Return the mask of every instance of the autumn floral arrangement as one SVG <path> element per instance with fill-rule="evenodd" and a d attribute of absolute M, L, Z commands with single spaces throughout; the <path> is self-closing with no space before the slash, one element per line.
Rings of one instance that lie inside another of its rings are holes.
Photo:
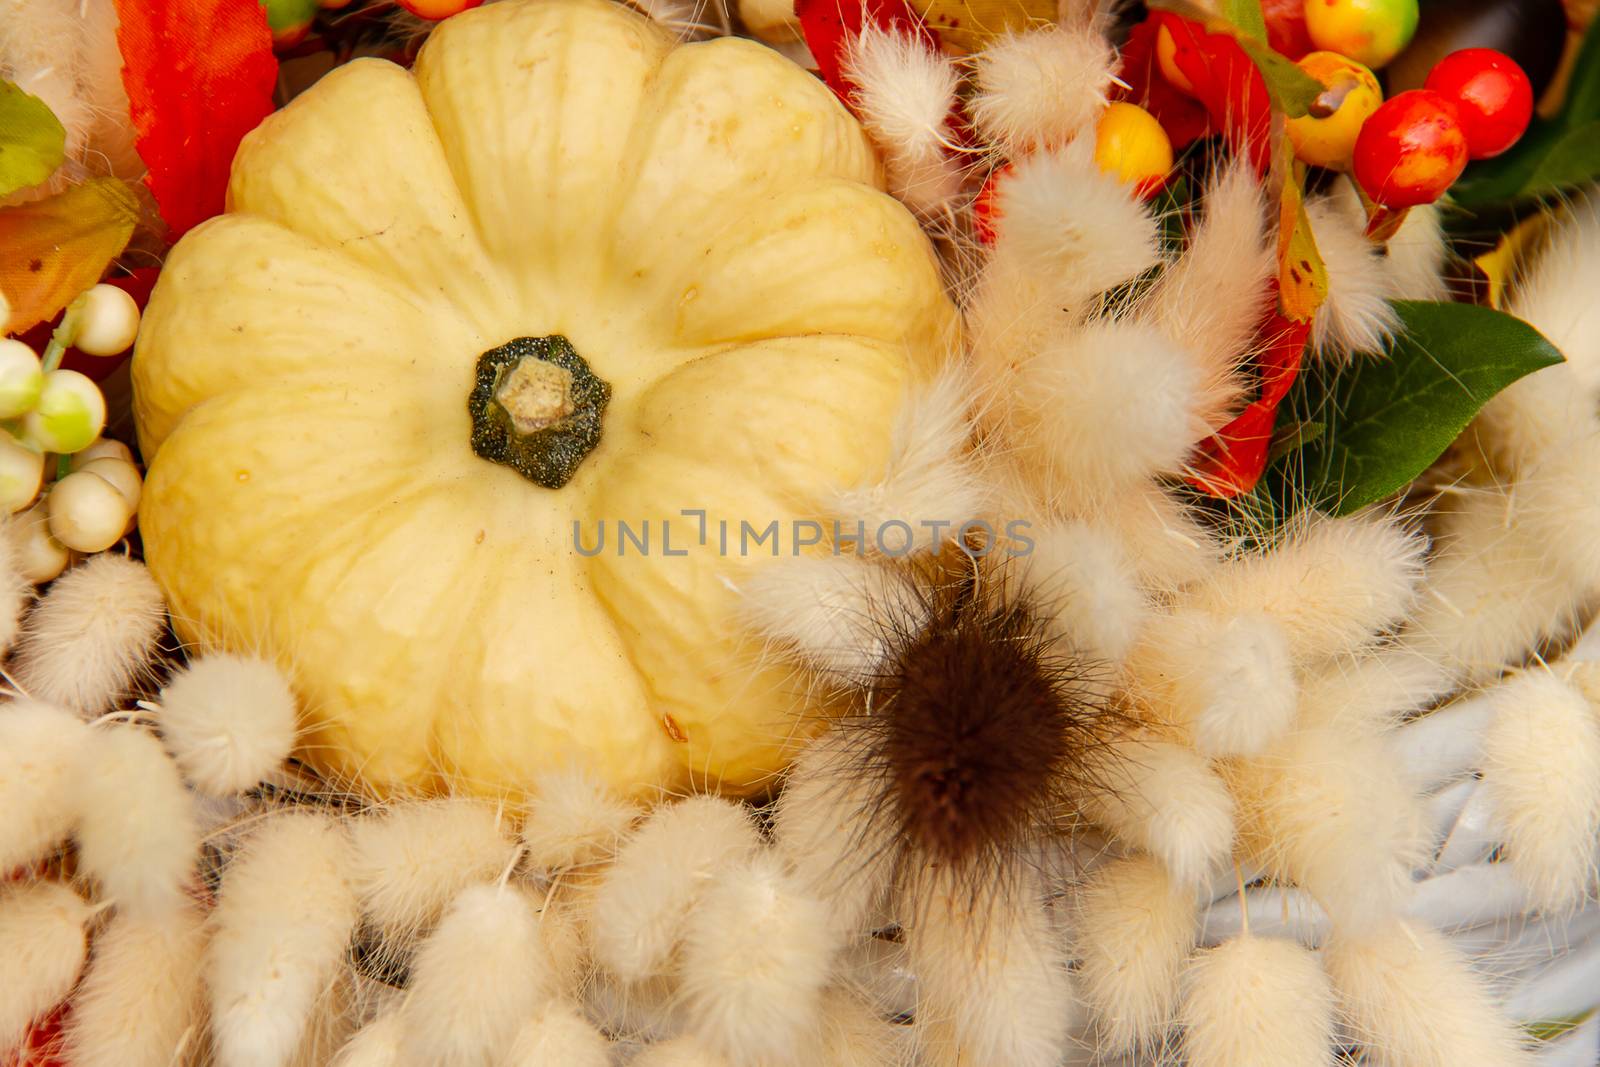
<path fill-rule="evenodd" d="M 0 1064 L 81 1067 L 913 1067 L 1593 1064 L 1600 1053 L 1600 420 L 1600 30 L 1584 1 L 1228 0 L 1109 5 L 1090 0 L 637 0 L 346 0 L 0 0 L 0 650 Z"/>

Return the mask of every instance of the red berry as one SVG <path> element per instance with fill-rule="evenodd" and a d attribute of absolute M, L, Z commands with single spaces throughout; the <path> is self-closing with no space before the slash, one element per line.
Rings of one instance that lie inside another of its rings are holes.
<path fill-rule="evenodd" d="M 1532 115 L 1534 99 L 1530 80 L 1520 66 L 1504 53 L 1488 48 L 1468 48 L 1451 53 L 1433 67 L 1426 80 L 1425 87 L 1446 97 L 1457 105 L 1471 158 L 1484 159 L 1498 155 L 1513 145 L 1527 128 Z"/>
<path fill-rule="evenodd" d="M 1370 199 L 1388 208 L 1404 208 L 1433 202 L 1441 196 L 1460 175 L 1468 160 L 1467 141 L 1455 104 L 1438 93 L 1426 89 L 1404 92 L 1385 102 L 1366 119 L 1354 146 L 1352 167 L 1355 178 Z"/>

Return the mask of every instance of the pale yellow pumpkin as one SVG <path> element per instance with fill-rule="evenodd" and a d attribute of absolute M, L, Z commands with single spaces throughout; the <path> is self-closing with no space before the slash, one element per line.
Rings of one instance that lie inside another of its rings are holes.
<path fill-rule="evenodd" d="M 781 766 L 787 742 L 809 725 L 803 684 L 740 629 L 737 588 L 771 553 L 720 552 L 716 524 L 817 518 L 823 492 L 879 476 L 904 388 L 954 326 L 930 247 L 909 213 L 879 190 L 876 162 L 859 127 L 817 79 L 761 45 L 733 38 L 679 47 L 655 24 L 603 0 L 510 0 L 459 15 L 435 30 L 412 72 L 366 59 L 335 70 L 247 138 L 233 166 L 228 213 L 190 233 L 172 253 L 150 304 L 134 357 L 136 414 L 149 472 L 140 518 L 149 565 L 168 595 L 180 635 L 197 644 L 264 650 L 286 666 L 306 707 L 306 757 L 381 792 L 449 788 L 518 792 L 538 770 L 579 763 L 624 788 L 759 785 Z M 516 338 L 561 335 L 611 389 L 597 445 L 557 489 L 473 454 L 468 401 L 480 355 Z M 616 555 L 615 521 L 653 525 L 651 555 Z M 592 559 L 574 551 L 574 523 L 591 549 L 604 519 L 606 550 Z M 705 509 L 711 535 L 703 546 L 683 509 Z M 663 554 L 659 523 L 671 519 L 674 553 Z"/>

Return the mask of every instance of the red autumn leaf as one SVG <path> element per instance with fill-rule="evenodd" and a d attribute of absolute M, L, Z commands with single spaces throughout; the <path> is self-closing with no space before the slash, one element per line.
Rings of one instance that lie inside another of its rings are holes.
<path fill-rule="evenodd" d="M 1256 336 L 1261 349 L 1257 361 L 1261 393 L 1240 414 L 1203 443 L 1189 482 L 1210 495 L 1227 498 L 1252 490 L 1265 470 L 1279 406 L 1299 375 L 1311 322 L 1294 322 L 1281 314 L 1276 298 Z"/>
<path fill-rule="evenodd" d="M 145 177 L 174 240 L 198 223 L 222 211 L 230 167 L 240 139 L 272 111 L 277 68 L 265 14 L 258 0 L 114 0 L 120 22 L 116 36 L 124 60 L 123 77 L 137 134 L 136 149 L 150 171 Z"/>
<path fill-rule="evenodd" d="M 97 178 L 69 187 L 53 196 L 0 208 L 0 295 L 8 311 L 0 323 L 0 335 L 28 330 L 37 323 L 54 318 L 77 295 L 97 282 L 115 257 L 123 251 L 135 229 L 140 213 L 136 189 L 127 183 L 111 178 Z"/>
<path fill-rule="evenodd" d="M 1175 146 L 1180 148 L 1207 132 L 1222 132 L 1235 152 L 1245 152 L 1263 175 L 1271 163 L 1271 99 L 1263 74 L 1231 33 L 1210 33 L 1201 24 L 1165 11 L 1154 11 L 1146 21 L 1135 28 L 1124 51 L 1123 79 L 1135 88 L 1127 95 L 1161 120 Z M 1187 96 L 1166 80 L 1155 57 L 1156 39 L 1164 27 L 1175 45 L 1172 62 L 1193 87 Z"/>
<path fill-rule="evenodd" d="M 795 9 L 807 45 L 818 66 L 822 78 L 846 104 L 850 104 L 853 87 L 843 78 L 842 67 L 846 46 L 868 23 L 885 29 L 895 27 L 924 40 L 935 52 L 940 48 L 938 37 L 903 0 L 796 0 Z"/>

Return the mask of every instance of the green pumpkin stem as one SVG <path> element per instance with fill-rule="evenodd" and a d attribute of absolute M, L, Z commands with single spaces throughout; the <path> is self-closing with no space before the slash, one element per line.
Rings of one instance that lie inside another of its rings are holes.
<path fill-rule="evenodd" d="M 475 385 L 467 401 L 472 424 L 471 445 L 476 456 L 507 466 L 541 487 L 557 489 L 569 482 L 581 463 L 600 441 L 605 408 L 611 396 L 611 386 L 596 376 L 563 335 L 517 338 L 482 354 L 477 361 Z"/>

